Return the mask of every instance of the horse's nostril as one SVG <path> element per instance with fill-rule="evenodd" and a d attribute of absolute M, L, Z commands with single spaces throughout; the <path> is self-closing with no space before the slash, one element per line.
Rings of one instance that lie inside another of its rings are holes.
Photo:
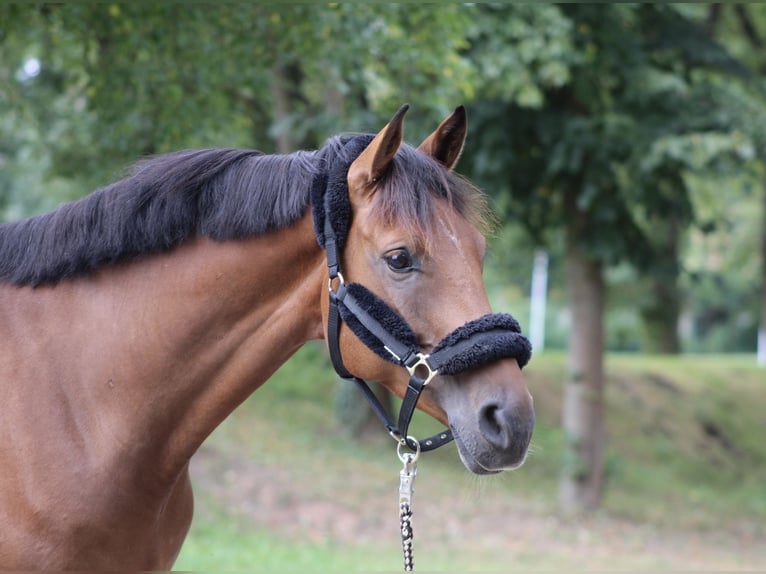
<path fill-rule="evenodd" d="M 496 404 L 489 404 L 482 407 L 479 414 L 479 427 L 482 434 L 487 441 L 498 449 L 507 450 L 511 445 L 513 434 L 511 426 L 511 422 L 506 415 L 505 410 Z"/>

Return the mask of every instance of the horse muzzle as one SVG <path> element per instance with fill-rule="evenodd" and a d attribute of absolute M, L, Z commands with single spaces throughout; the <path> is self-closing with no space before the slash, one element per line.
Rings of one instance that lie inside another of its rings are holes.
<path fill-rule="evenodd" d="M 466 468 L 476 474 L 492 474 L 520 467 L 526 459 L 535 424 L 535 415 L 531 397 L 528 392 L 518 393 L 497 393 L 489 390 L 483 400 L 477 396 L 478 407 L 462 408 L 458 407 L 451 409 L 450 427 L 462 461 Z M 482 393 L 485 389 L 479 381 L 474 381 L 478 393 Z"/>

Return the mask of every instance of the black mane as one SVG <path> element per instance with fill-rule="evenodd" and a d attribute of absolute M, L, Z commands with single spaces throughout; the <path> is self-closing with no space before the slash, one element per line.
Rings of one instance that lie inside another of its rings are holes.
<path fill-rule="evenodd" d="M 66 204 L 51 212 L 24 220 L 0 225 L 0 278 L 20 285 L 40 285 L 87 273 L 101 266 L 142 254 L 166 250 L 198 234 L 220 240 L 241 238 L 288 226 L 304 214 L 308 206 L 311 182 L 317 169 L 316 152 L 298 152 L 288 155 L 263 155 L 254 150 L 208 149 L 181 151 L 155 157 L 137 163 L 129 176 L 76 201 Z"/>
<path fill-rule="evenodd" d="M 195 236 L 203 236 L 218 240 L 240 239 L 287 227 L 302 217 L 310 205 L 312 184 L 317 174 L 323 174 L 349 141 L 350 136 L 334 136 L 318 151 L 301 151 L 286 155 L 265 155 L 253 150 L 223 149 L 187 150 L 154 157 L 137 163 L 127 177 L 46 214 L 0 225 L 0 281 L 36 286 L 86 274 L 104 265 L 121 261 L 140 255 L 165 251 Z M 414 235 L 429 235 L 434 196 L 445 198 L 462 214 L 480 226 L 487 215 L 483 194 L 467 182 L 435 161 L 405 144 L 400 149 L 388 174 L 379 184 L 377 211 L 386 224 L 402 224 Z"/>

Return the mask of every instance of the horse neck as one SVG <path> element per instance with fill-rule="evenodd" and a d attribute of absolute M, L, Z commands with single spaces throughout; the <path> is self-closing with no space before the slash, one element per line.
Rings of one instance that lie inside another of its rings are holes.
<path fill-rule="evenodd" d="M 98 410 L 87 415 L 109 433 L 98 437 L 107 452 L 119 445 L 122 460 L 151 464 L 158 475 L 172 479 L 212 430 L 258 387 L 308 339 L 322 337 L 320 299 L 323 288 L 323 254 L 315 242 L 310 215 L 290 228 L 242 241 L 217 242 L 195 238 L 171 252 L 103 271 L 92 278 L 70 283 L 69 298 L 78 315 L 68 319 L 68 344 L 87 349 L 83 360 L 68 363 L 69 376 L 63 379 L 73 386 L 70 393 L 82 407 Z M 65 284 L 49 290 L 54 293 Z"/>

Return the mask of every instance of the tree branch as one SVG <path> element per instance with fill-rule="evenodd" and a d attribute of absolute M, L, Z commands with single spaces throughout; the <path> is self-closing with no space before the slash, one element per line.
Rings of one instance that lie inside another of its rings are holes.
<path fill-rule="evenodd" d="M 722 4 L 720 3 L 712 3 L 709 7 L 708 14 L 704 26 L 706 32 L 711 38 L 716 36 L 718 23 L 720 19 Z"/>
<path fill-rule="evenodd" d="M 759 35 L 751 18 L 746 5 L 739 3 L 734 6 L 735 12 L 739 21 L 740 27 L 743 32 L 746 36 L 753 47 L 758 48 L 763 47 L 763 42 Z"/>

